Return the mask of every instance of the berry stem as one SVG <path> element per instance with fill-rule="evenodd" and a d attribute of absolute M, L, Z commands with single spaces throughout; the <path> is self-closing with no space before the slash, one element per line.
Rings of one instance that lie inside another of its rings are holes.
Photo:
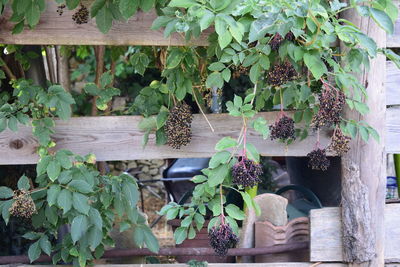
<path fill-rule="evenodd" d="M 281 105 L 280 103 L 281 114 L 283 114 L 284 113 L 283 108 L 283 104 L 284 106 L 283 101 L 283 95 L 282 90 L 284 89 L 280 88 L 279 91 L 280 89 L 280 99 Z"/>
<path fill-rule="evenodd" d="M 243 162 L 243 159 L 247 158 L 246 153 L 246 145 L 247 129 L 247 121 L 246 121 L 247 119 L 243 116 L 243 143 L 242 160 Z"/>
<path fill-rule="evenodd" d="M 195 101 L 198 107 L 209 126 L 212 132 L 216 132 L 215 131 L 213 127 L 208 119 L 199 103 L 197 98 L 196 93 L 193 88 L 192 86 L 192 90 Z"/>
<path fill-rule="evenodd" d="M 219 188 L 220 190 L 219 194 L 220 192 L 220 204 L 221 212 L 220 216 L 221 220 L 221 224 L 225 224 L 224 206 L 223 203 L 223 192 L 222 185 L 221 183 Z"/>

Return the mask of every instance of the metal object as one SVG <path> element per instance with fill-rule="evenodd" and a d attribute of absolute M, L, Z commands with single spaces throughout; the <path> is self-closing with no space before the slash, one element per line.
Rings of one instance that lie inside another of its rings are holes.
<path fill-rule="evenodd" d="M 216 255 L 212 248 L 161 248 L 158 253 L 154 253 L 147 249 L 133 248 L 135 249 L 119 249 L 109 250 L 105 252 L 102 258 L 119 258 L 137 256 L 195 256 Z M 235 248 L 229 249 L 227 256 L 250 256 L 270 254 L 301 250 L 309 247 L 309 242 L 297 242 L 292 244 L 282 245 L 278 245 L 261 248 Z M 0 256 L 0 264 L 30 263 L 28 256 L 24 255 L 19 256 Z M 51 262 L 51 257 L 42 254 L 34 263 L 45 262 Z"/>

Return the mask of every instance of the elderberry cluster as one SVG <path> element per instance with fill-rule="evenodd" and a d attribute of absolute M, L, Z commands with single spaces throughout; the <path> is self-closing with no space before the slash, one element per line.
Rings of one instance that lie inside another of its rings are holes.
<path fill-rule="evenodd" d="M 234 66 L 232 69 L 232 76 L 235 80 L 236 79 L 243 75 L 248 75 L 249 71 L 249 68 L 245 67 L 244 67 L 241 65 L 237 66 Z"/>
<path fill-rule="evenodd" d="M 332 134 L 331 142 L 328 148 L 329 150 L 333 151 L 339 156 L 341 156 L 347 153 L 350 149 L 349 143 L 351 139 L 350 137 L 343 134 L 342 130 L 338 127 L 334 132 L 333 136 Z"/>
<path fill-rule="evenodd" d="M 290 139 L 294 140 L 296 138 L 295 133 L 294 120 L 284 114 L 275 123 L 269 126 L 270 132 L 270 136 L 271 140 L 278 139 L 285 141 Z"/>
<path fill-rule="evenodd" d="M 286 83 L 287 82 L 294 79 L 297 75 L 297 73 L 293 66 L 290 62 L 286 61 L 286 62 L 275 64 L 272 68 L 268 73 L 267 76 L 267 81 L 270 85 L 275 86 L 279 86 Z"/>
<path fill-rule="evenodd" d="M 60 4 L 62 5 L 57 6 L 57 8 L 56 12 L 61 16 L 63 14 L 64 10 L 66 7 L 66 5 L 64 4 Z"/>
<path fill-rule="evenodd" d="M 185 146 L 190 143 L 191 137 L 191 125 L 193 117 L 190 106 L 185 103 L 176 106 L 171 110 L 167 119 L 165 126 L 165 132 L 167 139 L 167 144 L 172 147 L 180 150 L 181 146 Z"/>
<path fill-rule="evenodd" d="M 308 166 L 314 170 L 320 170 L 325 171 L 330 166 L 330 162 L 326 155 L 326 151 L 327 150 L 318 148 L 316 149 L 315 149 L 306 155 L 310 158 L 309 159 Z"/>
<path fill-rule="evenodd" d="M 242 160 L 241 160 L 232 167 L 232 171 L 233 183 L 237 185 L 241 185 L 244 187 L 252 187 L 258 184 L 262 180 L 259 178 L 263 173 L 263 172 L 261 164 L 257 163 L 252 160 L 246 158 L 242 158 Z"/>
<path fill-rule="evenodd" d="M 72 19 L 76 24 L 84 24 L 88 23 L 89 17 L 89 12 L 87 8 L 87 7 L 82 4 L 80 4 L 80 8 L 73 14 Z"/>
<path fill-rule="evenodd" d="M 26 218 L 28 219 L 32 217 L 32 215 L 36 213 L 36 207 L 30 195 L 24 190 L 16 190 L 13 197 L 14 201 L 11 206 L 9 210 L 10 214 L 13 216 L 17 217 Z"/>
<path fill-rule="evenodd" d="M 337 89 L 327 88 L 325 86 L 319 97 L 320 107 L 319 111 L 313 118 L 311 125 L 315 128 L 320 128 L 324 126 L 329 126 L 337 124 L 340 122 L 340 115 L 344 107 L 345 101 L 345 96 L 343 92 Z"/>
<path fill-rule="evenodd" d="M 271 39 L 269 43 L 271 47 L 272 50 L 278 50 L 280 46 L 285 39 L 291 41 L 293 41 L 295 38 L 292 32 L 290 32 L 285 35 L 285 38 L 284 38 L 278 33 L 275 34 Z"/>
<path fill-rule="evenodd" d="M 209 234 L 209 239 L 211 247 L 212 247 L 219 256 L 225 256 L 227 253 L 229 248 L 231 248 L 235 247 L 238 241 L 238 238 L 231 228 L 228 224 L 223 223 L 218 226 L 213 226 L 210 230 L 208 236 Z"/>

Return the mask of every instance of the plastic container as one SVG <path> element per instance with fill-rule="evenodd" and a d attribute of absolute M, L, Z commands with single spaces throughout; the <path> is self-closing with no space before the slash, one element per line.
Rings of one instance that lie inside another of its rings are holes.
<path fill-rule="evenodd" d="M 387 188 L 386 199 L 396 199 L 398 198 L 397 185 L 397 178 L 393 176 L 388 176 L 387 179 Z"/>

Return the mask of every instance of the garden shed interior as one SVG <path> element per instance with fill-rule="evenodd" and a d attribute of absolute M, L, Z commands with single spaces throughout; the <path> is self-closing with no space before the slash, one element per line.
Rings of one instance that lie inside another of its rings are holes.
<path fill-rule="evenodd" d="M 204 113 L 204 104 L 199 105 L 198 114 L 194 114 L 191 123 L 191 139 L 189 144 L 178 149 L 165 145 L 157 145 L 159 134 L 143 126 L 147 123 L 154 123 L 158 132 L 157 119 L 144 121 L 142 115 L 111 115 L 107 105 L 115 95 L 111 92 L 111 80 L 102 85 L 101 77 L 107 68 L 112 72 L 113 65 L 104 66 L 105 49 L 116 46 L 151 46 L 163 51 L 181 47 L 189 49 L 196 47 L 206 47 L 210 44 L 207 39 L 214 31 L 214 27 L 207 29 L 197 38 L 186 41 L 182 34 L 174 33 L 166 39 L 164 29 L 152 30 L 152 24 L 159 17 L 153 8 L 154 0 L 148 12 L 139 11 L 126 21 L 113 21 L 108 33 L 101 33 L 98 28 L 101 22 L 90 19 L 87 23 L 78 24 L 70 18 L 77 12 L 68 9 L 68 5 L 79 5 L 81 1 L 68 1 L 59 15 L 60 4 L 54 1 L 35 1 L 31 3 L 43 2 L 46 8 L 41 14 L 33 28 L 14 34 L 16 22 L 11 5 L 5 7 L 0 19 L 0 44 L 25 46 L 26 51 L 44 46 L 48 77 L 56 83 L 64 84 L 62 71 L 68 71 L 62 67 L 60 46 L 94 46 L 96 58 L 93 83 L 98 91 L 110 89 L 110 96 L 94 95 L 91 116 L 73 116 L 67 120 L 55 119 L 54 131 L 51 135 L 55 148 L 48 144 L 46 152 L 40 152 L 41 142 L 32 132 L 32 125 L 19 125 L 16 132 L 6 129 L 0 133 L 0 165 L 15 165 L 36 164 L 43 155 L 52 155 L 63 148 L 79 155 L 94 154 L 95 158 L 86 157 L 74 162 L 89 164 L 97 163 L 101 172 L 105 167 L 99 162 L 137 160 L 185 158 L 211 158 L 215 154 L 216 144 L 223 146 L 220 139 L 226 137 L 243 141 L 243 129 L 245 129 L 244 140 L 256 147 L 258 156 L 269 157 L 306 157 L 315 146 L 326 147 L 331 143 L 332 128 L 322 128 L 317 131 L 309 131 L 304 140 L 296 140 L 289 144 L 261 138 L 258 128 L 243 128 L 243 120 L 228 113 Z M 368 97 L 361 96 L 362 102 L 369 106 L 369 112 L 362 115 L 348 107 L 343 111 L 347 119 L 368 123 L 380 137 L 380 141 L 365 142 L 361 132 L 350 142 L 350 151 L 337 160 L 337 179 L 341 178 L 341 206 L 317 209 L 310 211 L 310 229 L 309 262 L 260 263 L 260 266 L 333 266 L 381 266 L 400 263 L 400 203 L 385 203 L 386 189 L 386 154 L 400 154 L 400 120 L 398 115 L 400 110 L 400 72 L 395 63 L 379 53 L 369 64 L 369 71 L 362 70 L 356 77 L 366 88 Z M 394 23 L 394 34 L 390 35 L 380 28 L 374 17 L 362 17 L 354 10 L 344 10 L 340 15 L 343 20 L 349 20 L 375 40 L 379 48 L 391 48 L 397 53 L 400 46 L 400 19 Z M 281 111 L 260 111 L 251 119 L 272 123 L 283 113 L 283 107 Z M 274 245 L 263 250 L 267 255 L 304 248 L 304 243 L 294 248 L 287 245 Z M 7 64 L 0 64 L 9 81 L 14 79 L 13 72 L 19 72 L 18 65 L 10 65 L 5 56 L 0 55 Z M 200 248 L 196 251 L 179 248 L 174 251 L 182 256 L 211 254 L 210 249 Z M 172 0 L 181 9 L 191 4 L 201 2 L 196 0 Z M 228 256 L 238 253 L 244 258 L 256 254 L 234 247 Z M 154 254 L 145 249 L 135 249 L 129 256 Z M 186 93 L 193 96 L 193 102 L 196 107 L 196 92 L 192 89 Z M 290 117 L 296 117 L 296 109 L 284 113 Z M 171 255 L 170 251 L 160 248 L 160 255 Z M 21 71 L 35 80 L 38 74 Z M 252 100 L 241 99 L 242 103 L 253 105 L 254 95 Z M 5 258 L 0 263 L 13 262 L 13 257 Z M 159 91 L 162 85 L 152 85 Z M 143 147 L 144 135 L 148 144 Z M 233 266 L 251 266 L 237 263 Z M 253 92 L 258 90 L 256 81 Z M 105 251 L 108 255 L 112 256 L 112 251 Z M 336 156 L 331 151 L 327 156 Z M 368 127 L 363 127 L 364 131 L 370 131 Z M 60 103 L 54 109 L 62 108 Z M 98 117 L 98 107 L 102 113 Z M 115 1 L 108 0 L 106 5 Z M 336 41 L 336 46 L 343 45 Z"/>

